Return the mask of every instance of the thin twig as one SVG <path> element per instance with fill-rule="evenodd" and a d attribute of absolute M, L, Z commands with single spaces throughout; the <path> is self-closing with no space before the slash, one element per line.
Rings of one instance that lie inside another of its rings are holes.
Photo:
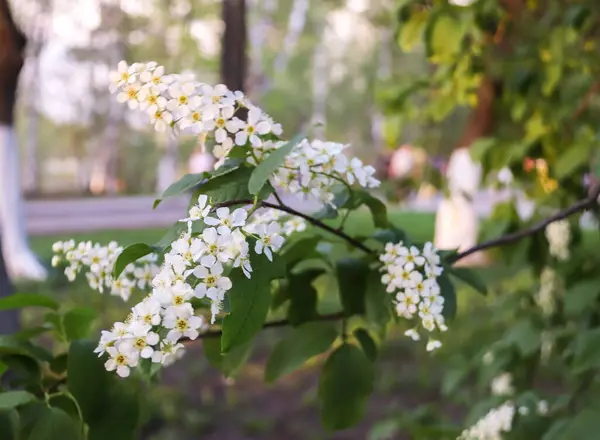
<path fill-rule="evenodd" d="M 200 334 L 198 338 L 194 340 L 182 339 L 179 341 L 185 345 L 191 344 L 200 339 L 219 337 L 223 334 L 221 329 L 216 329 L 214 330 L 209 330 L 205 332 Z M 311 320 L 312 322 L 317 321 L 321 322 L 330 321 L 336 321 L 344 318 L 345 317 L 344 313 L 341 312 L 332 314 L 324 315 L 318 315 L 315 319 Z M 263 329 L 271 328 L 284 327 L 292 324 L 290 321 L 286 319 L 268 322 L 263 325 Z"/>
<path fill-rule="evenodd" d="M 502 246 L 513 243 L 522 239 L 533 235 L 540 231 L 544 230 L 549 224 L 566 218 L 574 214 L 585 210 L 592 207 L 598 203 L 597 200 L 600 195 L 600 185 L 591 190 L 588 197 L 577 202 L 571 206 L 535 224 L 530 227 L 477 245 L 450 258 L 450 263 L 454 263 L 470 255 L 483 250 L 495 247 Z"/>
<path fill-rule="evenodd" d="M 359 241 L 344 233 L 306 214 L 300 212 L 286 205 L 279 205 L 263 201 L 259 203 L 259 205 L 266 208 L 270 208 L 278 210 L 306 220 L 309 223 L 315 226 L 339 237 L 349 243 L 356 248 L 368 254 L 373 254 L 374 251 Z M 216 206 L 220 207 L 227 207 L 231 206 L 252 204 L 253 200 L 247 199 L 249 200 L 235 200 L 221 203 Z"/>

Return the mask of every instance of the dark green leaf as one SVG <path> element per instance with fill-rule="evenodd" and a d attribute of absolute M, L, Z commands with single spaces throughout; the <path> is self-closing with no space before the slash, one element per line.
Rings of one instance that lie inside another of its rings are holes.
<path fill-rule="evenodd" d="M 5 410 L 14 408 L 37 400 L 36 396 L 26 391 L 16 390 L 18 391 L 9 391 L 0 393 L 0 410 Z"/>
<path fill-rule="evenodd" d="M 0 299 L 0 310 L 6 310 L 17 309 L 25 307 L 43 307 L 58 310 L 59 306 L 58 302 L 49 296 L 48 295 L 38 294 L 17 293 Z"/>
<path fill-rule="evenodd" d="M 67 371 L 67 365 L 68 355 L 67 353 L 63 353 L 61 354 L 56 356 L 49 364 L 51 371 L 57 374 L 61 374 Z"/>
<path fill-rule="evenodd" d="M 353 333 L 356 338 L 359 342 L 362 348 L 366 355 L 373 363 L 376 359 L 378 354 L 378 349 L 376 344 L 369 333 L 369 332 L 362 328 L 357 328 Z"/>
<path fill-rule="evenodd" d="M 167 198 L 183 194 L 194 189 L 198 185 L 205 180 L 210 177 L 210 173 L 200 173 L 196 174 L 188 174 L 184 176 L 178 181 L 172 184 L 165 190 L 160 198 L 156 199 L 152 208 L 156 208 L 161 202 L 163 200 Z"/>
<path fill-rule="evenodd" d="M 8 368 L 11 373 L 11 383 L 22 385 L 38 389 L 41 387 L 42 379 L 42 370 L 39 362 L 35 358 L 25 355 L 13 354 L 15 355 L 5 355 L 1 357 L 2 361 Z"/>
<path fill-rule="evenodd" d="M 64 394 L 56 394 L 49 398 L 48 401 L 51 407 L 60 409 L 66 413 L 77 422 L 81 422 L 80 416 L 76 405 L 74 399 Z"/>
<path fill-rule="evenodd" d="M 28 440 L 79 440 L 83 438 L 82 430 L 82 426 L 78 423 L 64 411 L 58 408 L 46 408 L 40 412 L 39 417 L 32 426 Z"/>
<path fill-rule="evenodd" d="M 592 308 L 596 301 L 600 292 L 600 283 L 598 279 L 593 279 L 591 280 L 583 281 L 570 288 L 564 298 L 565 313 L 569 316 L 577 316 L 583 312 Z"/>
<path fill-rule="evenodd" d="M 194 195 L 194 199 L 203 194 L 207 195 L 213 204 L 218 203 L 235 200 L 247 200 L 250 204 L 254 197 L 248 190 L 248 182 L 253 172 L 253 168 L 243 167 L 221 176 L 214 177 L 204 184 L 200 186 Z M 261 200 L 267 198 L 272 191 L 272 187 L 268 185 L 258 194 Z"/>
<path fill-rule="evenodd" d="M 452 267 L 448 269 L 450 274 L 463 281 L 470 286 L 483 295 L 487 295 L 487 287 L 483 280 L 480 276 L 475 270 L 462 267 Z"/>
<path fill-rule="evenodd" d="M 93 322 L 97 319 L 98 316 L 96 310 L 89 308 L 77 307 L 67 312 L 63 317 L 63 323 L 66 336 L 69 341 L 87 338 L 91 331 Z"/>
<path fill-rule="evenodd" d="M 325 364 L 319 380 L 319 387 L 318 392 L 321 408 L 321 418 L 326 429 L 333 430 L 341 430 L 352 426 L 359 422 L 363 416 L 367 399 L 373 390 L 374 374 L 374 366 L 359 348 L 350 344 L 344 344 L 332 353 Z"/>
<path fill-rule="evenodd" d="M 588 145 L 583 145 L 575 147 L 564 149 L 564 151 L 556 161 L 556 165 L 554 170 L 554 174 L 557 179 L 560 180 L 568 176 L 574 172 L 579 168 L 588 165 L 590 160 L 591 151 Z"/>
<path fill-rule="evenodd" d="M 129 264 L 134 262 L 143 257 L 156 251 L 153 247 L 143 243 L 138 243 L 126 247 L 118 257 L 114 265 L 113 272 L 113 278 L 118 279 L 121 274 Z"/>
<path fill-rule="evenodd" d="M 540 347 L 540 332 L 535 328 L 530 320 L 521 320 L 508 329 L 504 337 L 505 341 L 515 346 L 523 356 L 528 356 L 534 353 Z"/>
<path fill-rule="evenodd" d="M 252 254 L 251 261 L 253 270 L 251 279 L 246 278 L 241 269 L 237 268 L 232 271 L 230 275 L 233 286 L 228 295 L 230 306 L 230 314 L 225 317 L 222 327 L 223 332 L 221 349 L 223 353 L 227 353 L 233 348 L 244 344 L 253 338 L 261 329 L 267 316 L 271 302 L 270 283 L 273 278 L 272 263 L 263 255 Z"/>
<path fill-rule="evenodd" d="M 308 322 L 291 330 L 289 334 L 279 341 L 271 355 L 267 363 L 265 371 L 265 381 L 269 382 L 273 382 L 282 376 L 291 373 L 309 359 L 328 350 L 337 336 L 336 324 L 324 322 Z"/>
<path fill-rule="evenodd" d="M 318 296 L 317 291 L 313 285 L 313 280 L 325 272 L 323 269 L 310 269 L 295 275 L 288 275 L 288 281 L 289 283 L 287 289 L 290 302 L 287 315 L 289 320 L 292 325 L 296 326 L 313 319 L 317 316 L 317 310 Z"/>
<path fill-rule="evenodd" d="M 373 238 L 384 244 L 386 244 L 390 242 L 395 243 L 403 242 L 406 245 L 410 244 L 406 232 L 393 226 L 389 228 L 376 231 L 373 235 Z"/>
<path fill-rule="evenodd" d="M 140 408 L 141 398 L 138 385 L 135 381 L 121 379 L 113 372 L 106 371 L 104 367 L 105 360 L 98 358 L 93 351 L 97 344 L 93 341 L 73 341 L 70 346 L 68 354 L 67 369 L 68 374 L 67 381 L 68 389 L 80 405 L 84 420 L 89 426 L 88 440 L 134 440 L 140 417 Z"/>
<path fill-rule="evenodd" d="M 14 408 L 9 410 L 0 410 L 0 439 L 5 440 L 19 440 L 19 416 L 18 412 Z"/>
<path fill-rule="evenodd" d="M 0 335 L 0 355 L 8 354 L 23 355 L 29 356 L 44 361 L 50 361 L 53 357 L 49 351 L 28 341 L 19 339 L 9 335 Z"/>
<path fill-rule="evenodd" d="M 292 151 L 295 146 L 301 142 L 304 136 L 300 134 L 295 136 L 288 142 L 272 152 L 268 157 L 255 168 L 251 175 L 247 185 L 250 194 L 255 195 L 259 194 L 262 189 L 275 170 L 281 166 L 285 161 L 286 156 Z"/>
<path fill-rule="evenodd" d="M 384 203 L 367 192 L 362 190 L 354 192 L 354 204 L 355 208 L 363 204 L 367 206 L 371 213 L 374 225 L 377 228 L 387 228 L 389 225 L 387 214 L 387 209 Z"/>
<path fill-rule="evenodd" d="M 436 279 L 440 287 L 441 294 L 444 299 L 444 303 L 443 307 L 442 314 L 446 320 L 452 320 L 456 316 L 457 308 L 457 301 L 456 294 L 454 286 L 445 272 Z"/>
<path fill-rule="evenodd" d="M 340 298 L 345 312 L 348 316 L 365 313 L 365 297 L 367 285 L 367 279 L 369 272 L 368 264 L 364 261 L 356 258 L 345 258 L 338 261 L 336 265 L 336 269 L 339 288 Z"/>
<path fill-rule="evenodd" d="M 368 321 L 381 327 L 381 328 L 385 328 L 392 316 L 392 295 L 386 292 L 385 287 L 381 281 L 381 274 L 375 271 L 371 271 L 368 276 L 367 289 L 365 297 L 365 302 L 366 316 Z"/>
<path fill-rule="evenodd" d="M 316 250 L 317 244 L 324 238 L 319 235 L 314 235 L 316 236 L 303 237 L 291 243 L 282 250 L 281 256 L 286 262 L 290 268 L 296 263 L 301 260 L 319 255 Z"/>
<path fill-rule="evenodd" d="M 246 342 L 233 348 L 226 354 L 221 353 L 221 338 L 208 338 L 203 341 L 204 352 L 211 365 L 221 371 L 225 377 L 230 377 L 235 375 L 239 369 L 248 359 L 252 351 L 254 341 L 252 340 Z"/>
<path fill-rule="evenodd" d="M 596 328 L 578 334 L 574 342 L 575 346 L 575 355 L 573 363 L 574 372 L 581 372 L 593 368 L 597 368 L 600 364 L 600 329 Z"/>

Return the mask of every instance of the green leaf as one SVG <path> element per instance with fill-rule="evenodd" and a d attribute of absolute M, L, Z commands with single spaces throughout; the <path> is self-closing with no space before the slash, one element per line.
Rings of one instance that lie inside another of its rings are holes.
<path fill-rule="evenodd" d="M 87 338 L 92 330 L 92 325 L 98 316 L 97 312 L 93 309 L 89 308 L 77 307 L 67 312 L 63 317 L 63 323 L 66 336 L 69 341 Z"/>
<path fill-rule="evenodd" d="M 50 397 L 48 401 L 51 407 L 60 409 L 66 413 L 78 423 L 81 421 L 76 404 L 74 399 L 65 394 L 57 394 Z"/>
<path fill-rule="evenodd" d="M 336 265 L 336 269 L 341 302 L 347 316 L 365 313 L 365 299 L 367 284 L 367 279 L 369 272 L 368 264 L 363 260 L 355 258 L 343 258 L 338 261 Z"/>
<path fill-rule="evenodd" d="M 565 313 L 569 316 L 577 316 L 587 310 L 591 310 L 595 304 L 600 292 L 600 284 L 598 279 L 593 279 L 580 282 L 570 288 L 564 298 Z"/>
<path fill-rule="evenodd" d="M 156 251 L 153 247 L 143 243 L 138 243 L 126 247 L 118 257 L 114 265 L 113 272 L 113 278 L 118 279 L 121 274 L 129 264 L 134 262 L 143 257 Z"/>
<path fill-rule="evenodd" d="M 475 270 L 462 267 L 452 267 L 448 269 L 450 274 L 463 281 L 477 291 L 483 295 L 487 295 L 488 291 L 486 286 L 483 280 L 480 276 Z"/>
<path fill-rule="evenodd" d="M 355 337 L 358 341 L 367 357 L 373 362 L 376 360 L 378 354 L 378 350 L 377 346 L 375 342 L 372 338 L 368 331 L 362 328 L 357 328 L 353 333 Z"/>
<path fill-rule="evenodd" d="M 236 200 L 246 200 L 251 203 L 253 196 L 248 189 L 248 182 L 253 174 L 253 168 L 243 167 L 221 176 L 214 177 L 204 184 L 199 187 L 194 196 L 196 198 L 202 194 L 207 195 L 213 204 Z M 273 189 L 270 184 L 263 187 L 259 193 L 258 198 L 263 201 L 272 193 Z"/>
<path fill-rule="evenodd" d="M 40 413 L 38 418 L 33 425 L 28 440 L 78 440 L 83 439 L 82 428 L 74 419 L 61 409 L 52 407 L 51 408 L 45 407 Z"/>
<path fill-rule="evenodd" d="M 390 228 L 379 230 L 373 234 L 373 238 L 381 243 L 386 244 L 390 242 L 394 243 L 398 243 L 401 241 L 406 245 L 410 245 L 410 241 L 407 236 L 406 232 L 392 225 Z"/>
<path fill-rule="evenodd" d="M 38 400 L 36 396 L 26 391 L 16 390 L 18 391 L 9 391 L 0 393 L 0 410 L 5 410 L 14 408 L 34 401 Z"/>
<path fill-rule="evenodd" d="M 16 293 L 14 294 L 0 299 L 0 310 L 8 310 L 17 309 L 25 307 L 43 307 L 58 310 L 60 306 L 56 300 L 47 295 L 39 294 Z"/>
<path fill-rule="evenodd" d="M 0 439 L 7 440 L 19 440 L 19 416 L 18 412 L 14 408 L 9 410 L 0 410 Z"/>
<path fill-rule="evenodd" d="M 232 271 L 230 275 L 233 286 L 228 295 L 230 306 L 230 313 L 223 321 L 222 329 L 221 352 L 226 353 L 235 347 L 242 345 L 250 340 L 261 330 L 267 316 L 271 302 L 270 283 L 273 278 L 272 264 L 265 256 L 252 253 L 251 258 L 251 263 L 253 270 L 251 279 L 246 278 L 241 269 L 237 268 Z"/>
<path fill-rule="evenodd" d="M 248 191 L 253 195 L 258 195 L 271 176 L 285 161 L 286 156 L 292 151 L 294 147 L 300 143 L 304 139 L 304 135 L 300 134 L 295 136 L 288 142 L 272 152 L 268 157 L 255 168 L 248 182 Z"/>
<path fill-rule="evenodd" d="M 67 368 L 68 355 L 67 353 L 63 353 L 58 355 L 50 362 L 49 366 L 52 372 L 59 374 L 66 372 Z"/>
<path fill-rule="evenodd" d="M 589 144 L 582 144 L 584 145 L 579 145 L 568 148 L 557 158 L 554 172 L 554 176 L 559 180 L 569 176 L 579 168 L 585 166 L 589 165 L 591 154 L 591 149 Z"/>
<path fill-rule="evenodd" d="M 576 373 L 584 371 L 593 368 L 597 368 L 600 364 L 600 329 L 594 329 L 579 333 L 574 341 L 575 347 L 574 353 L 573 370 Z"/>
<path fill-rule="evenodd" d="M 387 214 L 387 208 L 385 204 L 381 201 L 365 191 L 360 191 L 354 194 L 357 200 L 359 205 L 363 204 L 367 206 L 371 213 L 373 220 L 374 226 L 377 228 L 387 228 L 389 225 Z"/>
<path fill-rule="evenodd" d="M 270 383 L 275 381 L 282 376 L 291 373 L 311 358 L 324 352 L 329 349 L 338 335 L 335 324 L 326 322 L 308 322 L 291 330 L 291 332 L 278 342 L 267 363 L 265 371 L 265 381 Z"/>
<path fill-rule="evenodd" d="M 430 20 L 426 34 L 427 47 L 429 55 L 435 58 L 435 62 L 445 62 L 452 61 L 455 55 L 461 51 L 462 42 L 465 35 L 465 30 L 461 22 L 452 16 L 447 14 L 439 14 Z"/>
<path fill-rule="evenodd" d="M 383 328 L 388 324 L 392 316 L 392 295 L 386 292 L 385 287 L 381 281 L 381 274 L 375 271 L 371 271 L 368 276 L 365 300 L 366 317 L 368 321 Z"/>
<path fill-rule="evenodd" d="M 318 394 L 321 407 L 321 418 L 326 429 L 333 430 L 341 430 L 352 426 L 359 422 L 363 416 L 367 399 L 373 390 L 374 374 L 374 366 L 359 348 L 350 344 L 344 344 L 331 354 L 324 366 L 319 382 Z"/>
<path fill-rule="evenodd" d="M 211 365 L 221 371 L 225 377 L 230 377 L 235 375 L 239 369 L 248 359 L 252 351 L 254 341 L 250 340 L 243 344 L 233 348 L 226 354 L 221 353 L 221 338 L 207 338 L 203 340 L 204 353 Z"/>
<path fill-rule="evenodd" d="M 95 341 L 73 341 L 69 348 L 67 366 L 67 387 L 79 404 L 84 420 L 89 427 L 88 440 L 134 440 L 140 417 L 141 395 L 136 381 L 120 379 L 114 372 L 108 372 L 104 367 L 105 359 L 100 359 L 93 351 L 97 344 Z"/>
<path fill-rule="evenodd" d="M 195 174 L 190 174 L 184 175 L 181 179 L 176 182 L 172 184 L 165 190 L 160 198 L 156 199 L 152 208 L 156 208 L 164 199 L 175 196 L 180 195 L 192 190 L 198 185 L 205 180 L 210 177 L 210 173 L 199 173 Z"/>
<path fill-rule="evenodd" d="M 472 159 L 476 162 L 484 162 L 485 157 L 490 150 L 497 144 L 497 139 L 493 138 L 484 138 L 477 139 L 469 148 L 469 152 Z"/>
<path fill-rule="evenodd" d="M 317 312 L 318 294 L 316 289 L 312 284 L 315 278 L 326 272 L 322 269 L 310 269 L 295 275 L 289 275 L 288 278 L 289 283 L 287 289 L 290 302 L 287 317 L 292 325 L 296 326 L 313 319 L 317 316 Z"/>
<path fill-rule="evenodd" d="M 540 347 L 540 332 L 535 328 L 530 320 L 526 319 L 518 322 L 508 329 L 503 339 L 507 342 L 515 346 L 520 352 L 522 356 L 528 356 L 534 353 Z"/>
<path fill-rule="evenodd" d="M 398 39 L 398 43 L 401 49 L 405 52 L 410 52 L 419 41 L 428 18 L 428 12 L 425 10 L 414 11 L 409 20 L 401 25 Z"/>
<path fill-rule="evenodd" d="M 316 250 L 317 245 L 324 238 L 320 235 L 313 235 L 315 236 L 303 237 L 293 242 L 284 248 L 280 254 L 290 268 L 299 261 L 312 257 L 318 256 L 319 254 Z"/>
<path fill-rule="evenodd" d="M 457 308 L 457 301 L 455 289 L 450 279 L 446 273 L 442 273 L 437 279 L 437 281 L 440 287 L 441 295 L 444 299 L 444 303 L 443 307 L 442 314 L 447 321 L 452 320 L 456 316 Z"/>
<path fill-rule="evenodd" d="M 8 354 L 9 355 L 23 355 L 49 362 L 53 357 L 49 351 L 28 341 L 19 339 L 9 335 L 0 335 L 0 355 Z"/>
<path fill-rule="evenodd" d="M 2 361 L 8 368 L 11 373 L 11 383 L 21 385 L 35 389 L 39 389 L 42 384 L 42 370 L 39 362 L 35 358 L 25 355 L 13 354 L 15 355 L 5 355 L 1 357 Z"/>

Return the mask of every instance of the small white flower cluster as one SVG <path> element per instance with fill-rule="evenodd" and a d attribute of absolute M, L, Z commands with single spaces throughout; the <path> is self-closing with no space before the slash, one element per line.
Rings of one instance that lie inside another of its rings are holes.
<path fill-rule="evenodd" d="M 282 133 L 281 126 L 273 121 L 271 117 L 250 102 L 240 91 L 232 92 L 223 85 L 212 86 L 196 81 L 193 75 L 165 75 L 164 68 L 153 62 L 128 65 L 123 61 L 118 64 L 118 70 L 110 75 L 111 91 L 116 92 L 119 102 L 127 102 L 132 109 L 139 108 L 148 113 L 157 131 L 164 131 L 169 126 L 179 129 L 189 129 L 195 134 L 214 138 L 213 154 L 217 157 L 216 168 L 221 166 L 234 148 L 248 147 L 244 157 L 249 164 L 256 165 L 266 159 L 272 152 L 285 145 L 285 141 L 277 140 Z M 366 166 L 357 158 L 350 159 L 342 153 L 348 146 L 342 144 L 315 140 L 310 142 L 306 139 L 296 145 L 286 159 L 284 164 L 275 171 L 272 182 L 296 194 L 300 194 L 328 204 L 333 198 L 332 187 L 338 183 L 352 184 L 356 182 L 361 186 L 371 188 L 379 186 L 380 182 L 374 178 L 375 169 L 371 166 Z M 237 117 L 236 112 L 241 108 L 247 109 L 247 118 L 243 120 Z"/>
<path fill-rule="evenodd" d="M 571 239 L 570 226 L 568 220 L 560 220 L 549 224 L 546 228 L 545 232 L 549 245 L 549 251 L 551 255 L 559 260 L 564 261 L 568 260 L 570 256 L 569 246 Z"/>
<path fill-rule="evenodd" d="M 556 286 L 558 282 L 558 276 L 555 270 L 550 267 L 545 267 L 540 276 L 540 287 L 535 298 L 536 303 L 545 316 L 550 316 L 556 310 L 556 300 L 555 298 Z"/>
<path fill-rule="evenodd" d="M 510 400 L 500 406 L 491 410 L 471 427 L 463 431 L 457 440 L 502 440 L 503 434 L 512 431 L 515 413 L 517 412 L 522 416 L 526 416 L 530 414 L 530 408 L 526 406 L 520 406 L 517 408 Z M 549 410 L 547 401 L 543 400 L 538 400 L 535 410 L 539 416 L 546 416 Z"/>
<path fill-rule="evenodd" d="M 73 282 L 79 273 L 83 271 L 90 287 L 101 293 L 108 291 L 111 295 L 120 296 L 125 302 L 129 299 L 134 288 L 142 290 L 147 288 L 160 268 L 156 265 L 157 255 L 151 254 L 139 259 L 134 263 L 129 264 L 117 279 L 113 279 L 112 275 L 114 263 L 124 249 L 115 242 L 111 242 L 108 246 L 102 246 L 98 243 L 94 244 L 90 241 L 77 243 L 73 240 L 53 243 L 52 249 L 55 254 L 52 259 L 52 266 L 57 267 L 62 264 L 67 264 L 64 272 L 68 280 Z"/>
<path fill-rule="evenodd" d="M 507 402 L 502 405 L 489 411 L 485 416 L 480 419 L 471 427 L 461 433 L 457 440 L 502 440 L 502 433 L 511 432 L 513 420 L 515 413 L 515 407 L 511 402 Z"/>
<path fill-rule="evenodd" d="M 441 296 L 441 290 L 436 278 L 444 271 L 438 253 L 431 242 L 426 243 L 421 252 L 416 246 L 404 247 L 403 242 L 395 243 L 388 242 L 385 246 L 385 253 L 380 256 L 380 261 L 384 264 L 382 269 L 385 273 L 381 279 L 388 293 L 395 294 L 396 312 L 401 317 L 411 320 L 417 315 L 420 320 L 420 325 L 429 332 L 433 332 L 436 328 L 443 332 L 447 330 L 442 313 L 445 299 Z M 406 331 L 405 335 L 416 341 L 420 340 L 420 335 L 417 326 Z M 441 342 L 430 338 L 427 345 L 427 351 L 433 351 L 441 346 Z"/>
<path fill-rule="evenodd" d="M 515 390 L 512 384 L 512 374 L 506 372 L 499 375 L 492 380 L 491 387 L 491 391 L 492 395 L 497 396 L 508 396 L 513 394 Z"/>
<path fill-rule="evenodd" d="M 119 375 L 124 377 L 130 374 L 129 368 L 137 365 L 140 357 L 150 359 L 156 363 L 169 364 L 181 354 L 183 346 L 179 341 L 183 338 L 194 340 L 207 325 L 203 317 L 196 316 L 196 311 L 191 303 L 192 297 L 210 302 L 213 323 L 220 312 L 225 295 L 232 287 L 232 281 L 227 275 L 232 268 L 240 268 L 248 279 L 252 274 L 247 236 L 256 239 L 253 249 L 256 254 L 263 254 L 272 261 L 273 253 L 278 251 L 284 243 L 283 231 L 272 212 L 255 211 L 248 220 L 248 211 L 242 207 L 232 211 L 227 207 L 219 207 L 213 210 L 206 195 L 200 195 L 197 204 L 191 207 L 187 218 L 180 220 L 188 224 L 188 231 L 171 244 L 171 250 L 165 254 L 165 263 L 152 281 L 152 292 L 141 302 L 133 307 L 128 319 L 123 323 L 115 323 L 111 331 L 103 331 L 99 346 L 95 351 L 101 355 L 108 351 L 110 358 L 105 365 L 109 371 L 116 370 Z M 192 223 L 202 221 L 205 226 L 201 234 L 192 234 Z"/>

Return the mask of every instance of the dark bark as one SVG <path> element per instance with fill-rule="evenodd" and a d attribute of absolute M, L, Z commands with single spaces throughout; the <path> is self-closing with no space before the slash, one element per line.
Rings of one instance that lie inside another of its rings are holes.
<path fill-rule="evenodd" d="M 246 23 L 246 9 L 245 0 L 223 0 L 222 5 L 222 17 L 225 27 L 222 42 L 221 64 L 220 68 L 221 80 L 230 90 L 237 91 L 235 90 L 244 91 L 247 66 L 246 47 L 247 34 Z"/>
<path fill-rule="evenodd" d="M 24 60 L 24 51 L 26 44 L 26 39 L 24 35 L 17 27 L 12 17 L 7 0 L 0 0 L 0 124 L 10 126 L 14 125 L 14 112 L 18 79 Z M 17 310 L 0 312 L 0 334 L 10 334 L 19 330 L 19 315 Z M 12 294 L 13 288 L 6 271 L 4 259 L 0 250 L 0 298 Z M 7 148 L 9 145 L 0 145 L 0 148 Z"/>

